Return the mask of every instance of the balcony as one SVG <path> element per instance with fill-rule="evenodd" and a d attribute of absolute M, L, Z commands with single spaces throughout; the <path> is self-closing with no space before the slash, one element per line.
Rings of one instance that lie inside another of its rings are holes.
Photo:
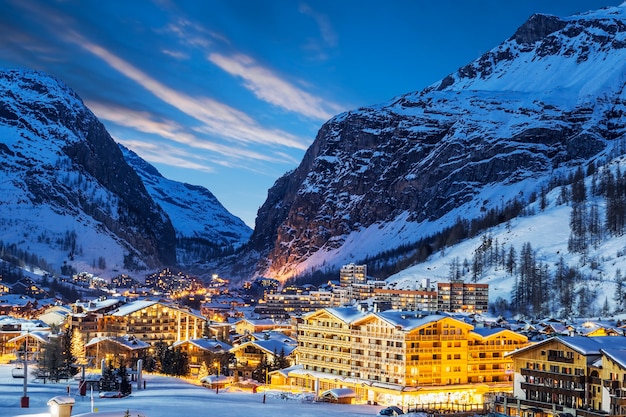
<path fill-rule="evenodd" d="M 522 405 L 528 407 L 536 408 L 553 411 L 551 410 L 555 410 L 560 412 L 564 409 L 563 405 L 537 401 L 531 400 L 518 399 L 513 397 L 503 396 L 495 396 L 495 404 L 500 405 L 507 404 L 507 407 L 516 407 L 517 404 Z"/>
<path fill-rule="evenodd" d="M 540 384 L 521 383 L 521 388 L 524 390 L 528 390 L 546 393 L 551 394 L 562 394 L 563 396 L 570 397 L 583 398 L 585 397 L 585 393 L 584 389 L 572 389 L 560 388 L 552 386 Z"/>
<path fill-rule="evenodd" d="M 624 397 L 611 397 L 610 402 L 612 407 L 613 406 L 626 406 L 626 398 Z"/>
<path fill-rule="evenodd" d="M 572 357 L 567 357 L 550 352 L 548 355 L 548 361 L 553 362 L 567 363 L 570 364 L 574 363 L 574 358 Z"/>
<path fill-rule="evenodd" d="M 585 375 L 577 375 L 558 373 L 543 371 L 535 370 L 527 368 L 521 368 L 520 372 L 522 376 L 528 377 L 530 376 L 545 379 L 549 378 L 549 379 L 553 380 L 571 382 L 578 384 L 584 384 L 587 378 Z"/>
<path fill-rule="evenodd" d="M 621 388 L 621 384 L 620 381 L 612 380 L 604 380 L 603 382 L 603 386 L 606 388 L 615 389 L 619 389 Z"/>

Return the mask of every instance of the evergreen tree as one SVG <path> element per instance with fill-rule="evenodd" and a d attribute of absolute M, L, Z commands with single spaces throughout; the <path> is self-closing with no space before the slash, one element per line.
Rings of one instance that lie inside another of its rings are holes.
<path fill-rule="evenodd" d="M 568 250 L 573 253 L 577 253 L 585 255 L 587 253 L 588 245 L 587 232 L 586 207 L 584 202 L 572 202 L 572 210 L 570 216 L 570 236 L 568 242 Z"/>
<path fill-rule="evenodd" d="M 614 297 L 614 301 L 616 305 L 616 312 L 622 312 L 624 309 L 626 293 L 626 281 L 622 275 L 621 269 L 617 268 L 615 274 L 615 278 L 614 280 L 616 284 L 616 288 Z"/>
<path fill-rule="evenodd" d="M 109 361 L 108 366 L 105 367 L 99 382 L 99 391 L 114 391 L 118 389 L 117 378 L 116 380 L 115 369 L 112 362 L 113 361 Z"/>
<path fill-rule="evenodd" d="M 267 375 L 270 371 L 270 365 L 267 360 L 266 355 L 263 355 L 262 359 L 252 373 L 252 378 L 257 381 L 262 383 L 266 382 Z"/>
<path fill-rule="evenodd" d="M 571 200 L 574 204 L 578 203 L 582 203 L 586 201 L 586 189 L 584 179 L 584 174 L 581 167 L 579 166 L 574 176 L 574 180 L 571 187 L 572 188 L 571 195 Z"/>
<path fill-rule="evenodd" d="M 200 367 L 199 372 L 200 377 L 203 377 L 209 375 L 209 369 L 207 365 L 206 361 L 203 361 Z"/>
<path fill-rule="evenodd" d="M 86 359 L 85 344 L 81 333 L 77 329 L 73 329 L 71 335 L 71 347 L 70 351 L 73 359 L 74 358 L 76 364 L 86 364 Z"/>
<path fill-rule="evenodd" d="M 125 365 L 121 362 L 115 374 L 117 383 L 119 380 L 119 388 L 118 388 L 122 395 L 130 395 L 132 388 L 129 379 L 129 375 Z"/>
<path fill-rule="evenodd" d="M 516 271 L 516 253 L 515 248 L 511 245 L 508 252 L 506 263 L 506 270 L 509 275 L 513 275 Z"/>
<path fill-rule="evenodd" d="M 472 261 L 472 271 L 471 269 L 472 277 L 472 282 L 475 283 L 482 277 L 483 269 L 483 262 L 482 255 L 480 250 L 475 250 Z"/>
<path fill-rule="evenodd" d="M 588 224 L 589 242 L 596 250 L 602 241 L 603 229 L 598 206 L 594 204 L 590 207 L 588 219 Z"/>
<path fill-rule="evenodd" d="M 272 370 L 277 370 L 284 369 L 288 367 L 289 367 L 289 363 L 286 357 L 284 348 L 282 348 L 280 352 L 276 352 L 276 349 L 274 352 L 274 358 L 272 366 L 271 365 Z"/>
<path fill-rule="evenodd" d="M 458 257 L 454 257 L 450 263 L 449 278 L 450 281 L 459 280 L 461 279 L 461 277 L 460 262 Z"/>
<path fill-rule="evenodd" d="M 55 335 L 50 337 L 48 342 L 42 345 L 42 349 L 37 358 L 37 369 L 39 373 L 48 376 L 53 381 L 57 381 L 63 377 L 64 375 L 65 364 L 63 358 L 63 350 L 62 339 Z"/>

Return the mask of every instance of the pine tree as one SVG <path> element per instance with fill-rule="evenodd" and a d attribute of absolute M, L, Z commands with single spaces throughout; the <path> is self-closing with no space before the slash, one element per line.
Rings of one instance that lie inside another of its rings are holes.
<path fill-rule="evenodd" d="M 586 254 L 588 249 L 587 226 L 587 219 L 586 206 L 584 202 L 572 202 L 572 209 L 570 217 L 570 236 L 568 242 L 568 251 L 575 253 Z"/>
<path fill-rule="evenodd" d="M 71 354 L 74 359 L 76 364 L 82 364 L 82 365 L 86 364 L 86 360 L 85 345 L 82 335 L 77 329 L 73 329 L 71 336 Z"/>
<path fill-rule="evenodd" d="M 199 372 L 200 377 L 203 377 L 209 375 L 209 369 L 207 365 L 206 361 L 203 361 L 200 367 Z"/>
<path fill-rule="evenodd" d="M 616 284 L 616 288 L 614 297 L 614 301 L 616 305 L 616 311 L 621 313 L 624 309 L 624 305 L 625 301 L 624 299 L 626 295 L 626 281 L 622 275 L 621 269 L 617 268 L 615 274 L 615 278 L 614 280 Z"/>
<path fill-rule="evenodd" d="M 114 391 L 118 389 L 117 382 L 115 374 L 115 369 L 112 362 L 110 360 L 109 363 L 104 369 L 101 377 L 99 383 L 99 391 Z"/>
<path fill-rule="evenodd" d="M 132 389 L 131 385 L 129 381 L 129 375 L 125 365 L 122 362 L 115 372 L 116 381 L 119 381 L 119 390 L 122 395 L 129 395 Z"/>
<path fill-rule="evenodd" d="M 62 377 L 65 366 L 63 359 L 63 354 L 62 339 L 56 336 L 50 337 L 48 343 L 42 345 L 42 349 L 38 356 L 37 365 L 38 372 L 49 377 L 53 381 L 57 381 Z"/>
<path fill-rule="evenodd" d="M 506 270 L 509 275 L 513 275 L 516 271 L 516 253 L 515 248 L 511 245 L 508 252 L 506 263 Z"/>

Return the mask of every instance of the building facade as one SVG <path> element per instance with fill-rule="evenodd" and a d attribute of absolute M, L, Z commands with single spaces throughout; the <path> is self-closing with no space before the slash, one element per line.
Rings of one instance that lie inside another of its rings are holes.
<path fill-rule="evenodd" d="M 482 313 L 487 312 L 489 300 L 488 298 L 489 290 L 489 284 L 466 283 L 462 281 L 453 281 L 451 282 L 437 284 L 438 298 L 437 309 L 441 311 L 456 312 L 467 312 Z"/>
<path fill-rule="evenodd" d="M 575 336 L 567 337 L 554 337 L 508 354 L 513 359 L 515 371 L 513 395 L 496 398 L 496 411 L 503 414 L 518 416 L 547 417 L 554 417 L 566 415 L 587 417 L 613 415 L 621 416 L 626 415 L 626 338 L 619 336 L 601 336 L 597 337 Z"/>
<path fill-rule="evenodd" d="M 367 314 L 354 308 L 329 308 L 304 316 L 298 328 L 298 362 L 304 368 L 293 373 L 295 384 L 319 390 L 354 386 L 359 399 L 379 402 L 410 400 L 415 404 L 451 403 L 458 401 L 475 404 L 483 400 L 483 393 L 506 390 L 513 378 L 513 363 L 506 353 L 527 345 L 527 337 L 505 329 L 495 329 L 490 332 L 476 332 L 472 325 L 445 315 L 400 311 L 387 311 Z"/>

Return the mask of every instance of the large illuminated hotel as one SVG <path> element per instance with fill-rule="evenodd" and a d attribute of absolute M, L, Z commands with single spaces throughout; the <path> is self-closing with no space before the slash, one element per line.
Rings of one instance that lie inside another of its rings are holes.
<path fill-rule="evenodd" d="M 472 325 L 447 315 L 404 311 L 364 312 L 352 307 L 322 309 L 304 316 L 298 327 L 298 362 L 302 367 L 288 373 L 288 384 L 314 391 L 318 393 L 339 388 L 352 388 L 356 402 L 396 404 L 426 408 L 430 405 L 450 409 L 485 404 L 484 394 L 511 391 L 514 372 L 512 359 L 505 354 L 528 345 L 528 338 L 507 329 L 477 329 Z"/>

